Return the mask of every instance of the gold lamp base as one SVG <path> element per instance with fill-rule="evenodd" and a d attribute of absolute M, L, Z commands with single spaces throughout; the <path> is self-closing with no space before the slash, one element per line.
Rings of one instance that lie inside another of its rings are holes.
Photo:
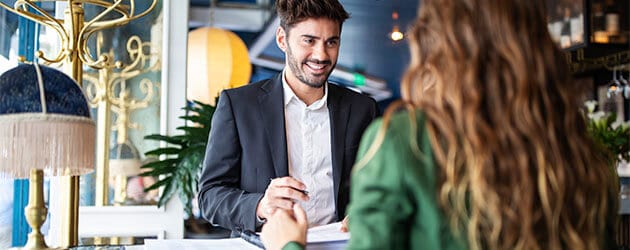
<path fill-rule="evenodd" d="M 10 248 L 10 250 L 61 250 L 64 248 L 51 248 L 47 246 L 42 236 L 40 234 L 40 238 L 38 239 L 29 234 L 27 243 L 24 247 L 20 247 Z"/>
<path fill-rule="evenodd" d="M 20 248 L 11 248 L 14 249 L 41 250 L 42 249 L 59 249 L 57 248 L 49 248 L 45 242 L 43 235 L 41 233 L 40 228 L 46 219 L 47 213 L 47 209 L 44 204 L 43 193 L 43 171 L 39 169 L 30 169 L 29 188 L 29 202 L 25 209 L 25 215 L 28 223 L 32 230 L 29 234 L 27 242 L 25 246 Z"/>

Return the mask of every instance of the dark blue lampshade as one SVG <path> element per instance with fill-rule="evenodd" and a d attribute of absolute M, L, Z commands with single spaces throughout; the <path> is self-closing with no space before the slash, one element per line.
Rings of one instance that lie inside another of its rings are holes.
<path fill-rule="evenodd" d="M 25 178 L 29 176 L 30 169 L 42 169 L 46 175 L 80 175 L 93 171 L 94 157 L 95 123 L 91 120 L 86 98 L 78 84 L 64 73 L 52 68 L 39 65 L 22 64 L 0 75 L 0 178 L 4 177 Z"/>
<path fill-rule="evenodd" d="M 0 114 L 29 113 L 43 113 L 40 98 L 39 87 L 37 83 L 37 72 L 33 65 L 22 64 L 6 72 L 0 76 Z M 41 72 L 45 91 L 45 97 L 47 108 L 47 113 L 81 116 L 89 118 L 90 116 L 88 105 L 85 97 L 81 89 L 74 80 L 69 77 L 64 73 L 55 69 L 40 65 Z"/>

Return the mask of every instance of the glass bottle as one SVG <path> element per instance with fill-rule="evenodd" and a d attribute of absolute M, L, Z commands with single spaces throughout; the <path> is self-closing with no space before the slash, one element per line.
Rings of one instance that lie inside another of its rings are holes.
<path fill-rule="evenodd" d="M 615 1 L 613 0 L 606 0 L 605 16 L 606 24 L 605 23 L 606 31 L 609 36 L 614 36 L 619 34 L 620 28 L 620 17 L 619 8 L 615 5 Z"/>
<path fill-rule="evenodd" d="M 592 17 L 592 22 L 591 29 L 593 33 L 592 41 L 596 43 L 608 43 L 608 34 L 605 27 L 606 23 L 603 7 L 601 2 L 592 2 L 592 9 L 593 12 Z"/>
<path fill-rule="evenodd" d="M 561 27 L 560 38 L 560 47 L 562 48 L 566 48 L 571 46 L 571 22 L 570 20 L 571 16 L 571 12 L 570 8 L 566 7 L 563 10 L 562 29 Z"/>

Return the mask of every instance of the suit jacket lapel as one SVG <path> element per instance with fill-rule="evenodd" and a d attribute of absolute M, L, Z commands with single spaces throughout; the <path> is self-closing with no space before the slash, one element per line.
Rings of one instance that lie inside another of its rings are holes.
<path fill-rule="evenodd" d="M 276 177 L 288 176 L 288 157 L 285 127 L 285 123 L 283 97 L 283 91 L 281 79 L 282 74 L 278 74 L 276 77 L 261 86 L 263 94 L 258 97 L 259 109 L 262 119 L 262 125 L 266 133 L 270 151 L 272 155 L 273 165 L 275 171 Z"/>
<path fill-rule="evenodd" d="M 340 100 L 342 100 L 338 87 L 328 83 L 329 90 L 328 105 L 330 120 L 331 134 L 332 164 L 335 200 L 337 203 L 339 189 L 342 173 L 345 142 L 346 129 L 349 115 L 349 104 L 345 104 Z"/>

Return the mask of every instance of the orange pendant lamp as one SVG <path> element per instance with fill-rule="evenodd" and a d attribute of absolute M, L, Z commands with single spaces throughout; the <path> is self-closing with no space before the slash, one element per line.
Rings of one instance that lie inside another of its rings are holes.
<path fill-rule="evenodd" d="M 215 106 L 215 99 L 223 89 L 233 88 L 247 84 L 250 80 L 252 68 L 249 58 L 247 48 L 245 44 L 237 35 L 230 31 L 211 27 L 206 27 L 193 30 L 188 35 L 188 49 L 187 80 L 188 84 L 187 93 L 187 99 L 198 101 Z"/>

